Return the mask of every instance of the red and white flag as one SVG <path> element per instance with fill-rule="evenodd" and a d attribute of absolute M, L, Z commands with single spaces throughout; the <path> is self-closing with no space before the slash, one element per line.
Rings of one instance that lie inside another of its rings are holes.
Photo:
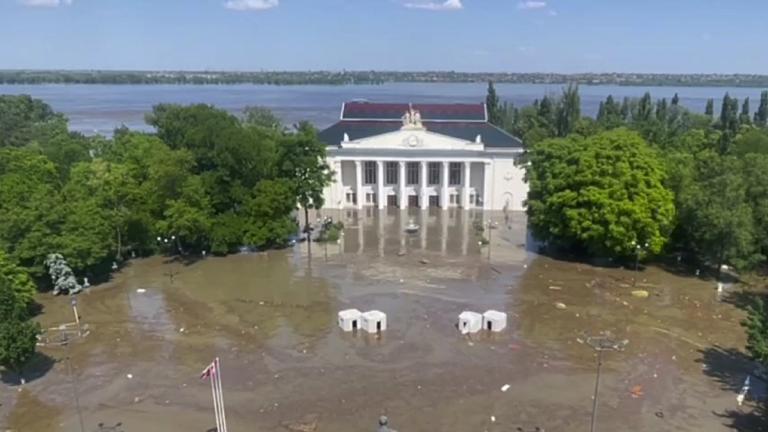
<path fill-rule="evenodd" d="M 210 378 L 215 375 L 216 366 L 215 365 L 215 361 L 214 361 L 201 372 L 200 378 L 201 380 Z"/>

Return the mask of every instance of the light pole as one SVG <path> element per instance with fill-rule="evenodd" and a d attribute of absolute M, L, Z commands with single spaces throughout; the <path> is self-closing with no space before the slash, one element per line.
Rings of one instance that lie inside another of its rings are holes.
<path fill-rule="evenodd" d="M 487 258 L 490 262 L 491 257 L 492 239 L 492 231 L 493 223 L 489 216 L 489 219 L 487 223 L 488 239 L 488 245 Z"/>
<path fill-rule="evenodd" d="M 598 396 L 601 372 L 602 360 L 602 353 L 605 351 L 622 351 L 628 342 L 627 340 L 617 341 L 610 337 L 610 335 L 606 335 L 587 338 L 586 343 L 598 353 L 597 358 L 597 365 L 596 378 L 593 398 L 593 402 L 590 431 L 595 432 L 598 401 Z"/>
<path fill-rule="evenodd" d="M 71 354 L 69 337 L 64 333 L 62 333 L 62 343 L 66 346 L 67 352 L 66 358 L 67 364 L 67 371 L 69 376 L 72 383 L 73 392 L 76 405 L 76 411 L 77 411 L 80 429 L 81 432 L 85 432 L 84 423 L 80 404 L 78 387 L 76 377 L 74 377 L 72 373 L 71 360 Z"/>
<path fill-rule="evenodd" d="M 633 240 L 631 244 L 634 246 L 635 250 L 636 259 L 635 264 L 635 270 L 636 274 L 634 283 L 636 284 L 638 278 L 637 273 L 639 273 L 639 258 L 641 251 L 646 250 L 647 250 L 649 246 L 649 245 L 648 241 L 643 244 L 638 243 L 638 242 Z"/>

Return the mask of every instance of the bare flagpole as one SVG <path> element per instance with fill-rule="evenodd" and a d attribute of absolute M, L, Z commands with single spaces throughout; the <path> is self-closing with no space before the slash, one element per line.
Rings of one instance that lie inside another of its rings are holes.
<path fill-rule="evenodd" d="M 209 377 L 210 383 L 211 383 L 212 397 L 214 405 L 217 432 L 222 432 L 221 423 L 217 396 L 216 394 L 215 377 L 218 373 L 218 371 L 214 371 L 214 375 Z"/>
<path fill-rule="evenodd" d="M 218 399 L 220 408 L 221 418 L 221 422 L 223 429 L 219 432 L 227 432 L 227 427 L 226 418 L 223 400 L 223 394 L 221 380 L 221 372 L 220 361 L 218 357 L 215 360 L 215 366 L 217 374 L 216 377 L 218 384 Z"/>

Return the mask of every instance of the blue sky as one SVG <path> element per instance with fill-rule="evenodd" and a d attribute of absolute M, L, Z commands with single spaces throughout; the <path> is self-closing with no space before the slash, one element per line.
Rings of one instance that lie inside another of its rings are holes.
<path fill-rule="evenodd" d="M 768 38 L 768 0 L 0 0 L 0 68 L 255 70 L 354 69 L 549 72 L 659 72 L 768 73 L 768 58 L 765 48 Z"/>

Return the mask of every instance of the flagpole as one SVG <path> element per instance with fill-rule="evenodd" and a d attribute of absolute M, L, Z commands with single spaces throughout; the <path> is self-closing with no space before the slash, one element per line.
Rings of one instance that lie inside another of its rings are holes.
<path fill-rule="evenodd" d="M 220 417 L 219 410 L 218 401 L 216 396 L 215 379 L 215 375 L 218 372 L 214 372 L 214 376 L 208 376 L 211 383 L 212 397 L 214 405 L 217 432 L 222 432 Z"/>
<path fill-rule="evenodd" d="M 221 413 L 221 420 L 223 428 L 223 432 L 227 432 L 226 418 L 223 400 L 223 395 L 221 377 L 221 372 L 220 361 L 217 356 L 215 360 L 218 382 L 218 394 Z"/>

